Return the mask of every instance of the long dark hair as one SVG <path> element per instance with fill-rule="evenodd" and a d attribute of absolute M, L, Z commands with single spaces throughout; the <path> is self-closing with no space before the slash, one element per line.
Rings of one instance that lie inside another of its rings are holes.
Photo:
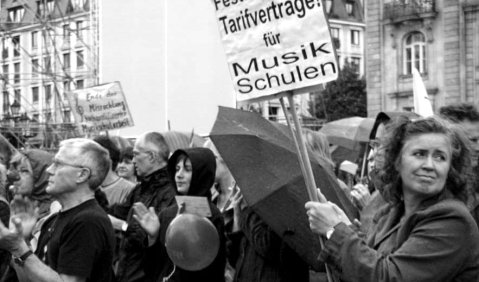
<path fill-rule="evenodd" d="M 384 162 L 383 166 L 380 170 L 379 176 L 384 186 L 384 196 L 388 201 L 397 202 L 401 200 L 402 196 L 402 182 L 399 173 L 397 169 L 405 142 L 414 136 L 431 133 L 444 134 L 450 141 L 452 149 L 451 164 L 446 181 L 445 188 L 451 192 L 455 197 L 463 201 L 466 201 L 466 187 L 467 183 L 466 176 L 471 167 L 471 163 L 470 154 L 471 150 L 470 143 L 463 131 L 455 125 L 450 123 L 443 119 L 436 117 L 423 118 L 413 121 L 405 117 L 400 117 L 391 121 L 386 128 L 386 135 L 382 142 L 381 149 L 384 153 Z"/>

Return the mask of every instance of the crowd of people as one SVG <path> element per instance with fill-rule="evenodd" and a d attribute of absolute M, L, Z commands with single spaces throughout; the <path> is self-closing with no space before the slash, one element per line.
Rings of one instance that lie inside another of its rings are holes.
<path fill-rule="evenodd" d="M 0 282 L 19 281 L 236 281 L 479 281 L 479 164 L 479 113 L 473 105 L 457 104 L 442 107 L 436 116 L 424 118 L 411 113 L 381 113 L 377 116 L 367 150 L 367 173 L 361 178 L 348 169 L 349 177 L 337 176 L 339 190 L 358 210 L 359 218 L 349 218 L 339 205 L 329 202 L 307 202 L 301 215 L 309 220 L 310 231 L 324 239 L 322 247 L 315 251 L 325 267 L 322 271 L 315 270 L 276 232 L 253 206 L 249 206 L 228 167 L 211 140 L 178 148 L 169 145 L 163 133 L 147 132 L 138 137 L 133 144 L 107 135 L 97 136 L 91 139 L 75 138 L 62 141 L 57 152 L 34 149 L 15 149 L 0 137 Z M 218 250 L 206 266 L 194 270 L 176 263 L 168 251 L 168 229 L 185 208 L 177 203 L 177 196 L 203 197 L 211 211 L 207 217 L 217 235 Z M 327 137 L 319 132 L 304 129 L 303 135 L 312 158 L 316 158 L 329 171 L 338 171 L 342 166 L 332 160 Z"/>

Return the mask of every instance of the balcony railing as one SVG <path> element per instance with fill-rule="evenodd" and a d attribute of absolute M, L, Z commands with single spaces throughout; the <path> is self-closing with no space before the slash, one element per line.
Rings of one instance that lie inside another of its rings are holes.
<path fill-rule="evenodd" d="M 384 4 L 384 19 L 393 22 L 400 22 L 410 20 L 421 19 L 426 18 L 435 17 L 436 13 L 435 8 L 435 0 L 396 0 Z"/>

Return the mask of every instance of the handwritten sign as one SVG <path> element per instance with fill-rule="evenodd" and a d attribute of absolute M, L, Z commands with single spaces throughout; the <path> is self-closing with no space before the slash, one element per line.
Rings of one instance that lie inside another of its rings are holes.
<path fill-rule="evenodd" d="M 133 126 L 134 124 L 125 98 L 119 82 L 114 82 L 83 89 L 79 89 L 71 92 L 67 95 L 76 121 L 79 125 L 82 133 L 86 133 L 110 130 Z"/>
<path fill-rule="evenodd" d="M 272 1 L 256 0 L 212 0 L 216 11 L 216 16 L 230 71 L 236 92 L 238 101 L 245 101 L 278 93 L 316 85 L 337 79 L 338 69 L 335 52 L 331 39 L 328 24 L 324 14 L 321 0 L 276 0 Z"/>
<path fill-rule="evenodd" d="M 211 210 L 208 202 L 206 197 L 190 196 L 175 196 L 176 201 L 178 205 L 178 207 L 182 207 L 182 205 L 184 209 L 183 213 L 187 213 L 194 214 L 205 217 L 210 217 L 211 215 Z"/>

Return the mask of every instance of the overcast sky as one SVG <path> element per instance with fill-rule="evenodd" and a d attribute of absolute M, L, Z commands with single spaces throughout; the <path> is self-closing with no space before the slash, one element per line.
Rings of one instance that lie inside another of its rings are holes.
<path fill-rule="evenodd" d="M 136 1 L 116 0 L 102 0 L 100 12 L 100 67 L 101 83 L 120 81 L 136 126 L 111 132 L 112 135 L 136 136 L 148 130 L 164 131 L 168 129 L 168 119 L 172 130 L 185 131 L 189 132 L 194 129 L 196 133 L 207 134 L 213 125 L 218 105 L 235 107 L 234 92 L 215 20 L 214 7 L 210 0 L 171 0 L 167 1 L 149 0 Z"/>

